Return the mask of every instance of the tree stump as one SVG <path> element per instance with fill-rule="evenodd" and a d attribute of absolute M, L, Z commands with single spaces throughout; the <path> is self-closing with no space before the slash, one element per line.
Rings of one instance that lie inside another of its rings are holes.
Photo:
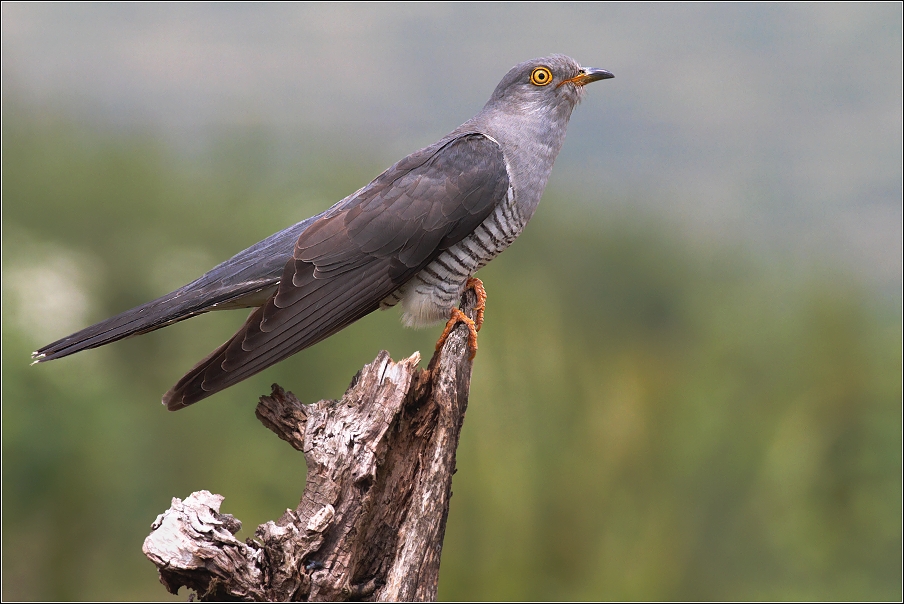
<path fill-rule="evenodd" d="M 236 540 L 241 521 L 219 511 L 223 496 L 199 490 L 183 501 L 173 497 L 171 508 L 158 517 L 142 547 L 145 554 L 158 568 L 161 582 L 174 595 L 182 585 L 194 590 L 201 600 L 291 601 L 363 600 L 368 601 L 431 601 L 436 600 L 439 565 L 455 467 L 455 454 L 468 400 L 471 369 L 466 325 L 459 323 L 425 369 L 418 369 L 419 352 L 395 364 L 385 350 L 355 376 L 342 399 L 304 405 L 276 384 L 269 396 L 262 396 L 255 413 L 263 424 L 306 456 L 308 474 L 300 504 L 277 520 L 259 525 L 254 539 Z M 470 289 L 463 298 L 462 311 L 474 320 L 476 297 Z"/>

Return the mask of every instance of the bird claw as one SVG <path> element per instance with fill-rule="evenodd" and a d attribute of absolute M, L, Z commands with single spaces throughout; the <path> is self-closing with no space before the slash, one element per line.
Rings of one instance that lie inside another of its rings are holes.
<path fill-rule="evenodd" d="M 484 320 L 484 313 L 486 305 L 487 295 L 482 280 L 473 277 L 468 279 L 465 290 L 472 289 L 477 297 L 477 303 L 475 307 L 476 311 L 476 318 L 475 322 L 476 326 L 476 331 L 480 330 Z"/>
<path fill-rule="evenodd" d="M 465 290 L 469 289 L 473 289 L 477 298 L 477 303 L 475 307 L 476 313 L 476 320 L 472 320 L 459 309 L 454 307 L 451 311 L 450 317 L 436 345 L 436 350 L 439 351 L 445 343 L 451 332 L 458 322 L 463 322 L 469 329 L 468 344 L 470 352 L 469 360 L 473 360 L 476 355 L 477 349 L 477 333 L 480 329 L 483 323 L 487 296 L 485 289 L 481 280 L 476 278 L 469 278 L 466 284 Z"/>

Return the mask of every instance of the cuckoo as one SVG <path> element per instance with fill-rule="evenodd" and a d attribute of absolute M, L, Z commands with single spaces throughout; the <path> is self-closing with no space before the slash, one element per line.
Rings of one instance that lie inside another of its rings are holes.
<path fill-rule="evenodd" d="M 445 336 L 457 320 L 469 323 L 471 350 L 476 352 L 476 325 L 457 310 L 458 301 L 467 287 L 483 288 L 473 275 L 514 241 L 535 212 L 564 138 L 569 120 L 588 83 L 615 77 L 606 70 L 584 67 L 565 55 L 554 55 L 518 64 L 506 74 L 480 112 L 434 144 L 403 158 L 362 188 L 321 213 L 262 240 L 179 289 L 38 349 L 33 355 L 35 362 L 44 362 L 157 329 L 211 310 L 255 308 L 237 333 L 193 367 L 162 398 L 169 410 L 181 409 L 249 377 L 326 338 L 377 309 L 401 306 L 403 323 L 418 327 L 448 320 Z"/>

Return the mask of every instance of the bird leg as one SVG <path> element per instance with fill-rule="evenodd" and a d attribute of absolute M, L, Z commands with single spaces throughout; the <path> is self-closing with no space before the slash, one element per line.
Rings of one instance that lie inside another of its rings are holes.
<path fill-rule="evenodd" d="M 456 307 L 451 310 L 450 317 L 442 334 L 436 344 L 436 350 L 440 350 L 454 327 L 459 322 L 465 323 L 469 330 L 468 343 L 470 351 L 469 359 L 473 359 L 477 351 L 477 333 L 482 326 L 487 296 L 485 289 L 481 280 L 473 277 L 468 279 L 464 290 L 473 289 L 477 298 L 476 311 L 476 319 L 474 322 Z"/>

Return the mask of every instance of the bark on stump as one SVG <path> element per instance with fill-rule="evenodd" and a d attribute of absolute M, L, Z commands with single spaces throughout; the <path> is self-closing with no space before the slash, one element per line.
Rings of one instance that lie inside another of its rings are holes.
<path fill-rule="evenodd" d="M 183 501 L 173 497 L 171 508 L 158 517 L 142 547 L 145 554 L 158 568 L 161 582 L 174 595 L 182 585 L 194 590 L 201 600 L 296 601 L 304 600 L 435 601 L 440 559 L 455 467 L 455 454 L 468 400 L 471 369 L 466 325 L 459 323 L 425 369 L 418 369 L 419 352 L 395 364 L 384 350 L 355 376 L 341 401 L 326 400 L 306 406 L 275 384 L 271 395 L 262 397 L 255 413 L 263 424 L 305 455 L 308 471 L 304 492 L 298 507 L 256 528 L 255 539 L 236 540 L 242 522 L 219 511 L 223 496 L 199 490 Z M 468 289 L 461 309 L 474 320 L 475 294 Z"/>

